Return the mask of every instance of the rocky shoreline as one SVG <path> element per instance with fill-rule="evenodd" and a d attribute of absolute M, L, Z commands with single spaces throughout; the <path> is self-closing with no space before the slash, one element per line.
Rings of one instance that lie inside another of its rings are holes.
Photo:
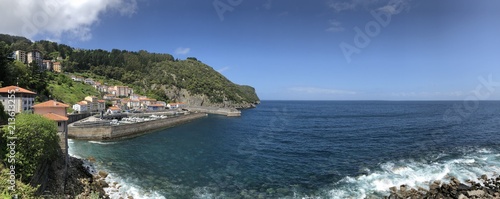
<path fill-rule="evenodd" d="M 47 183 L 47 187 L 41 195 L 44 198 L 96 198 L 94 197 L 103 198 L 109 198 L 106 194 L 104 190 L 105 185 L 101 176 L 94 175 L 90 172 L 88 167 L 85 167 L 85 161 L 74 157 L 69 157 L 68 174 L 66 181 L 66 183 L 64 177 L 64 162 L 62 158 L 53 162 L 51 167 L 49 170 L 49 179 Z"/>
<path fill-rule="evenodd" d="M 449 183 L 443 183 L 440 181 L 435 181 L 431 183 L 428 189 L 420 187 L 417 189 L 402 185 L 399 188 L 395 187 L 390 188 L 391 195 L 383 197 L 386 199 L 405 199 L 409 198 L 414 199 L 432 199 L 436 198 L 437 199 L 441 198 L 446 199 L 450 198 L 463 199 L 500 199 L 500 176 L 490 178 L 486 175 L 482 175 L 481 178 L 476 179 L 479 181 L 467 180 L 465 183 L 453 177 L 451 178 Z"/>

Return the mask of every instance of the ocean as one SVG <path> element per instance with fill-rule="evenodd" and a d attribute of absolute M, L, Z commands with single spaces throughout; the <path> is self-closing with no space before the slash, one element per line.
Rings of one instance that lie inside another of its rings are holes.
<path fill-rule="evenodd" d="M 492 101 L 263 101 L 256 109 L 242 110 L 242 116 L 234 118 L 213 115 L 179 126 L 120 141 L 104 142 L 70 140 L 70 154 L 83 158 L 94 157 L 96 169 L 109 171 L 109 183 L 118 182 L 121 188 L 117 190 L 107 189 L 112 197 L 130 195 L 136 198 L 378 198 L 389 195 L 389 187 L 405 184 L 413 188 L 426 187 L 435 180 L 448 181 L 452 176 L 462 180 L 479 178 L 483 173 L 490 176 L 500 174 L 500 102 Z"/>

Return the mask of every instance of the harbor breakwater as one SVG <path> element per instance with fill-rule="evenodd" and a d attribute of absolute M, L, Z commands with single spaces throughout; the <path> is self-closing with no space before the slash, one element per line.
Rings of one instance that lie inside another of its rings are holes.
<path fill-rule="evenodd" d="M 109 125 L 82 126 L 68 125 L 68 138 L 72 139 L 87 140 L 110 140 L 133 137 L 149 132 L 160 129 L 167 128 L 188 122 L 200 118 L 208 116 L 206 113 L 191 113 L 184 115 L 151 121 L 140 122 L 131 124 Z"/>
<path fill-rule="evenodd" d="M 204 107 L 190 106 L 186 108 L 186 109 L 192 112 L 200 112 L 212 114 L 224 115 L 230 117 L 237 117 L 241 116 L 241 111 L 235 108 L 227 108 L 209 107 Z"/>

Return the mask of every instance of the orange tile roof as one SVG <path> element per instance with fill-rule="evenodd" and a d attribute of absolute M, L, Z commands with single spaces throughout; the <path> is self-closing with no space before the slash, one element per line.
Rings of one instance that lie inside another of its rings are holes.
<path fill-rule="evenodd" d="M 140 99 L 140 101 L 156 101 L 156 99 L 145 98 L 141 98 L 143 99 Z"/>
<path fill-rule="evenodd" d="M 101 103 L 106 102 L 106 100 L 99 100 L 97 101 Z"/>
<path fill-rule="evenodd" d="M 162 104 L 152 104 L 147 106 L 158 107 L 164 107 L 164 105 Z"/>
<path fill-rule="evenodd" d="M 69 105 L 59 102 L 52 100 L 51 100 L 37 104 L 33 106 L 34 108 L 43 107 L 62 107 L 66 108 L 70 106 Z"/>
<path fill-rule="evenodd" d="M 113 106 L 108 108 L 111 110 L 120 110 L 120 108 L 115 106 Z"/>
<path fill-rule="evenodd" d="M 58 121 L 68 121 L 68 117 L 63 116 L 53 113 L 47 113 L 43 115 L 41 115 L 51 120 Z"/>
<path fill-rule="evenodd" d="M 8 93 L 10 89 L 11 90 L 14 90 L 16 94 L 17 93 L 21 93 L 32 94 L 36 94 L 36 93 L 20 87 L 16 86 L 8 86 L 6 87 L 0 88 L 0 93 Z"/>

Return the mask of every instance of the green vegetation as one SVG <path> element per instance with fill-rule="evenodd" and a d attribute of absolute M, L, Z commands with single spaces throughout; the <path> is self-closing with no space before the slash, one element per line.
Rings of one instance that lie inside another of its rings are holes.
<path fill-rule="evenodd" d="M 2 130 L 2 136 L 0 140 L 0 157 L 4 157 L 3 162 L 9 162 L 15 166 L 16 175 L 22 182 L 26 183 L 30 182 L 31 178 L 35 173 L 37 168 L 41 165 L 49 161 L 53 160 L 57 157 L 59 148 L 57 130 L 56 124 L 52 121 L 36 114 L 26 114 L 23 113 L 16 116 L 15 130 L 6 126 Z M 7 156 L 7 144 L 12 141 L 15 141 L 15 160 Z M 14 130 L 14 134 L 17 139 L 13 140 L 7 138 L 10 136 L 10 130 Z"/>
<path fill-rule="evenodd" d="M 94 88 L 90 85 L 79 82 L 75 82 L 67 76 L 63 74 L 55 74 L 51 77 L 51 81 L 49 83 L 48 88 L 52 94 L 52 98 L 62 102 L 70 104 L 74 104 L 82 100 L 87 96 L 99 96 L 99 92 Z"/>
<path fill-rule="evenodd" d="M 0 188 L 1 186 L 0 193 L 0 198 L 7 199 L 14 198 L 12 197 L 17 194 L 18 198 L 39 198 L 35 196 L 36 189 L 38 188 L 33 187 L 26 183 L 24 183 L 17 179 L 15 181 L 15 191 L 10 191 L 9 188 L 11 186 L 9 176 L 10 178 L 10 173 L 9 175 L 10 170 L 8 168 L 4 168 L 4 164 L 0 164 Z"/>
<path fill-rule="evenodd" d="M 0 111 L 0 125 L 4 125 L 8 123 L 8 122 L 9 114 L 8 116 L 7 112 L 3 111 Z M 0 104 L 0 110 L 5 110 L 3 105 L 1 101 Z"/>
<path fill-rule="evenodd" d="M 108 51 L 99 49 L 95 50 L 84 50 L 71 48 L 69 46 L 48 41 L 39 41 L 34 43 L 24 38 L 0 34 L 0 41 L 4 42 L 4 52 L 19 50 L 29 50 L 36 49 L 42 52 L 45 59 L 55 59 L 60 56 L 64 72 L 84 74 L 83 77 L 103 77 L 110 85 L 114 85 L 112 80 L 122 83 L 133 88 L 136 93 L 148 95 L 149 97 L 165 101 L 174 101 L 177 99 L 170 99 L 163 88 L 170 89 L 186 89 L 192 94 L 199 94 L 207 96 L 212 103 L 221 103 L 225 102 L 240 103 L 254 103 L 259 101 L 254 89 L 248 86 L 243 86 L 235 84 L 230 81 L 211 67 L 203 63 L 195 57 L 190 57 L 185 60 L 176 60 L 172 55 L 168 54 L 151 53 L 143 50 L 136 52 L 115 49 Z M 6 77 L 0 77 L 0 81 L 12 84 L 13 80 Z M 25 87 L 33 89 L 33 84 L 21 84 L 20 85 L 28 85 Z M 73 102 L 74 99 L 65 99 L 64 103 Z M 46 92 L 38 88 L 34 90 Z M 51 85 L 56 90 L 58 86 Z M 55 97 L 61 95 L 54 93 Z M 41 94 L 47 95 L 50 93 L 43 93 Z"/>

